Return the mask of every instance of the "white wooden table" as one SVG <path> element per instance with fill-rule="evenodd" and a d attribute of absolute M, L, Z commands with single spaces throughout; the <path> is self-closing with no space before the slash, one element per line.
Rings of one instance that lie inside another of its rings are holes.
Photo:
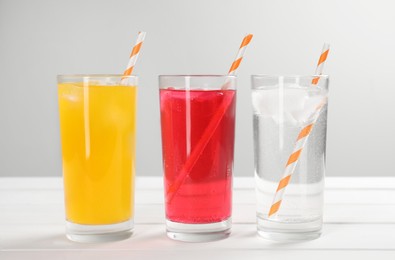
<path fill-rule="evenodd" d="M 153 177 L 138 178 L 136 184 L 136 201 L 135 232 L 131 238 L 118 242 L 94 244 L 82 244 L 69 241 L 64 234 L 64 216 L 62 182 L 61 178 L 38 178 L 0 178 L 0 259 L 116 259 L 161 259 L 228 259 L 320 259 L 374 259 L 395 259 L 395 178 L 327 178 L 325 198 L 324 228 L 321 238 L 311 241 L 296 243 L 274 243 L 256 236 L 255 217 L 255 203 L 254 182 L 252 178 L 235 178 L 234 185 L 233 226 L 231 235 L 228 239 L 206 243 L 186 243 L 169 240 L 165 234 L 162 179 Z"/>

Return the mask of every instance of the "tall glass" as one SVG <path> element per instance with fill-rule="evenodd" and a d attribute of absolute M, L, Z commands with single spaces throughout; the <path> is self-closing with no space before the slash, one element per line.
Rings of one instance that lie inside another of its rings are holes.
<path fill-rule="evenodd" d="M 258 233 L 265 238 L 283 241 L 313 239 L 319 237 L 322 228 L 323 208 L 327 114 L 328 76 L 283 76 L 253 75 L 252 80 L 252 94 L 255 164 L 256 193 L 257 201 L 257 223 Z"/>
<path fill-rule="evenodd" d="M 165 190 L 167 234 L 171 239 L 195 242 L 223 239 L 229 235 L 231 226 L 232 176 L 233 165 L 235 122 L 236 88 L 236 76 L 198 75 L 181 75 L 175 76 L 165 75 L 159 77 L 163 161 Z"/>
<path fill-rule="evenodd" d="M 129 76 L 123 79 L 121 75 L 59 75 L 58 80 L 58 90 L 62 155 L 66 216 L 66 234 L 69 239 L 82 242 L 89 242 L 119 240 L 130 236 L 133 228 L 134 183 L 136 115 L 137 76 Z"/>

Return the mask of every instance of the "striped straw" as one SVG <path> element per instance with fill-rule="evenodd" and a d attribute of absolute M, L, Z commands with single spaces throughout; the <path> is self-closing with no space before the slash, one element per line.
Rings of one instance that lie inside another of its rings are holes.
<path fill-rule="evenodd" d="M 243 39 L 243 40 L 239 48 L 239 50 L 236 57 L 229 70 L 228 75 L 235 75 L 238 68 L 239 67 L 242 60 L 247 47 L 251 40 L 253 36 L 252 34 L 247 34 Z"/>
<path fill-rule="evenodd" d="M 318 61 L 315 73 L 315 75 L 321 75 L 323 71 L 324 65 L 328 55 L 329 52 L 329 48 L 331 46 L 327 43 L 325 43 L 323 47 L 322 52 Z M 313 77 L 312 83 L 313 85 L 317 85 L 318 81 L 319 81 L 319 77 L 318 76 L 314 78 Z"/>
<path fill-rule="evenodd" d="M 327 98 L 324 99 L 316 108 L 314 113 L 310 117 L 308 122 L 312 122 L 304 127 L 300 132 L 298 136 L 293 150 L 287 161 L 283 176 L 278 185 L 270 210 L 268 214 L 269 217 L 274 216 L 278 211 L 280 207 L 283 197 L 286 188 L 290 181 L 291 177 L 294 172 L 303 149 L 306 144 L 314 125 L 318 119 L 321 111 L 324 106 L 327 102 Z M 323 50 L 320 56 L 317 67 L 315 75 L 321 75 L 323 70 L 323 67 L 329 52 L 329 44 L 324 44 Z M 312 79 L 312 83 L 313 87 L 317 85 L 320 77 L 318 76 Z"/>
<path fill-rule="evenodd" d="M 134 68 L 138 58 L 140 51 L 142 45 L 146 34 L 146 32 L 139 32 L 138 35 L 137 40 L 134 46 L 130 55 L 130 58 L 126 69 L 123 74 L 122 80 L 123 80 L 128 76 L 132 74 Z"/>
<path fill-rule="evenodd" d="M 214 115 L 205 129 L 202 135 L 187 159 L 179 173 L 176 179 L 172 184 L 167 190 L 167 202 L 170 203 L 190 172 L 191 172 L 197 161 L 200 157 L 205 148 L 219 125 L 223 117 L 227 111 L 233 99 L 234 95 L 233 93 L 230 95 L 226 95 L 220 106 Z M 250 42 L 253 36 L 252 34 L 249 34 L 244 37 L 235 60 L 232 65 L 229 71 L 228 75 L 235 75 L 236 71 L 240 64 L 247 46 Z M 225 82 L 221 89 L 227 89 L 229 82 Z"/>

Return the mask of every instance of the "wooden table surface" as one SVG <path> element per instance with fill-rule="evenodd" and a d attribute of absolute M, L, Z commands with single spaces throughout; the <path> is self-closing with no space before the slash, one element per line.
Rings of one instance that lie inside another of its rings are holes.
<path fill-rule="evenodd" d="M 169 240 L 165 233 L 162 178 L 156 177 L 140 177 L 136 182 L 135 230 L 132 237 L 126 240 L 108 243 L 86 244 L 71 242 L 65 236 L 62 179 L 57 177 L 15 178 L 2 177 L 0 181 L 0 259 L 142 259 L 146 260 L 151 259 L 202 259 L 206 258 L 225 259 L 300 259 L 355 259 L 395 259 L 395 177 L 326 178 L 324 225 L 322 236 L 316 240 L 294 243 L 276 243 L 259 238 L 256 233 L 254 178 L 234 178 L 233 223 L 231 236 L 223 240 L 205 243 L 187 243 Z"/>

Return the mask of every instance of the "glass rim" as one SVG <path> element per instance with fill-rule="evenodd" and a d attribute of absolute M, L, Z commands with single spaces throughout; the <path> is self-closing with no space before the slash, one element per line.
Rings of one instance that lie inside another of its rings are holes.
<path fill-rule="evenodd" d="M 206 77 L 218 78 L 225 77 L 233 78 L 237 78 L 237 75 L 226 75 L 216 74 L 163 74 L 158 76 L 159 78 L 168 77 L 180 78 L 185 77 L 203 78 Z"/>
<path fill-rule="evenodd" d="M 132 75 L 124 76 L 121 74 L 58 74 L 57 77 L 57 79 L 68 79 L 81 78 L 85 79 L 92 78 L 123 78 L 121 77 L 130 78 L 138 78 L 138 75 Z"/>
<path fill-rule="evenodd" d="M 277 74 L 253 74 L 252 73 L 251 78 L 278 78 L 282 77 L 285 78 L 313 78 L 311 77 L 329 78 L 329 75 L 325 74 L 318 75 L 316 74 L 306 75 L 288 74 L 290 75 L 284 74 L 285 75 Z"/>

